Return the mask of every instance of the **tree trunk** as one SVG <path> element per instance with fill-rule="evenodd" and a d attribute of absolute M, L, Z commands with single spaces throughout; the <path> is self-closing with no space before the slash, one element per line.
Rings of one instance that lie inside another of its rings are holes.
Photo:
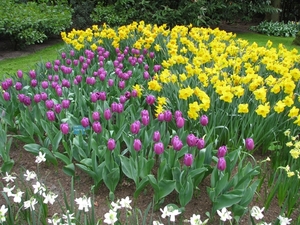
<path fill-rule="evenodd" d="M 280 16 L 280 12 L 275 12 L 277 13 L 266 14 L 266 18 L 264 18 L 268 21 L 272 21 L 274 22 L 279 21 Z M 271 3 L 272 6 L 276 8 L 280 8 L 281 4 L 281 0 L 272 0 Z"/>

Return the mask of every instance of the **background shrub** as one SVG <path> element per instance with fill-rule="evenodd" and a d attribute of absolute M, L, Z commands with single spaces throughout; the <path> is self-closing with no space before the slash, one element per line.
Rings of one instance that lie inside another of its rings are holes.
<path fill-rule="evenodd" d="M 65 5 L 59 5 L 49 6 L 44 3 L 38 4 L 34 2 L 20 3 L 16 3 L 11 0 L 4 0 L 0 2 L 0 34 L 3 34 L 9 37 L 14 44 L 15 48 L 19 48 L 36 43 L 40 43 L 44 41 L 48 37 L 52 35 L 58 35 L 62 31 L 71 26 L 71 9 Z"/>

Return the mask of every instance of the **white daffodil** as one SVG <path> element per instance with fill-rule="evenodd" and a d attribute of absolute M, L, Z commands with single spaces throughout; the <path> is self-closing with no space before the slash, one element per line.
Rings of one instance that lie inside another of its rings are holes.
<path fill-rule="evenodd" d="M 164 209 L 159 208 L 161 209 L 160 210 L 162 213 L 161 217 L 163 218 L 167 218 L 165 217 L 168 216 L 168 211 L 169 213 L 168 208 L 168 206 L 165 206 Z"/>
<path fill-rule="evenodd" d="M 15 203 L 20 203 L 22 200 L 22 196 L 24 192 L 23 192 L 19 190 L 18 190 L 16 194 L 14 194 L 14 199 L 13 199 Z"/>
<path fill-rule="evenodd" d="M 218 210 L 217 211 L 218 215 L 220 216 L 220 220 L 225 221 L 230 220 L 233 218 L 230 216 L 231 212 L 229 211 L 228 211 L 225 207 L 220 210 L 222 211 Z"/>
<path fill-rule="evenodd" d="M 163 225 L 165 224 L 158 222 L 160 221 L 153 221 L 153 225 Z"/>
<path fill-rule="evenodd" d="M 88 198 L 84 196 L 83 198 L 79 198 L 75 199 L 75 201 L 78 205 L 78 209 L 80 210 L 84 210 L 86 212 L 90 211 L 89 210 L 90 207 L 91 209 L 91 201 L 90 197 Z"/>
<path fill-rule="evenodd" d="M 162 213 L 161 217 L 164 218 L 167 216 L 170 217 L 170 221 L 174 222 L 175 220 L 175 216 L 179 215 L 180 214 L 182 213 L 177 209 L 175 209 L 171 206 L 165 206 L 163 210 L 161 208 L 160 210 Z"/>
<path fill-rule="evenodd" d="M 46 194 L 44 193 L 43 195 L 44 199 L 43 203 L 48 204 L 49 202 L 52 206 L 53 204 L 55 201 L 55 199 L 59 196 L 53 193 L 54 192 L 50 192 Z"/>
<path fill-rule="evenodd" d="M 12 192 L 12 190 L 16 187 L 14 186 L 11 188 L 10 189 L 7 185 L 6 187 L 4 187 L 2 192 L 6 193 L 8 197 L 11 197 L 12 196 L 13 198 L 14 194 Z"/>
<path fill-rule="evenodd" d="M 26 181 L 29 181 L 36 178 L 37 176 L 35 172 L 33 171 L 26 170 L 26 174 L 25 172 L 24 177 L 26 177 Z"/>
<path fill-rule="evenodd" d="M 131 200 L 130 200 L 128 196 L 126 198 L 122 198 L 120 202 L 121 207 L 124 208 L 132 209 L 132 206 L 131 208 L 130 203 L 133 201 Z"/>
<path fill-rule="evenodd" d="M 36 184 L 32 185 L 34 189 L 34 194 L 39 193 L 37 194 L 43 195 L 46 190 L 45 185 L 40 183 L 41 182 L 37 181 Z"/>
<path fill-rule="evenodd" d="M 264 211 L 264 206 L 261 210 L 258 206 L 253 206 L 250 212 L 251 216 L 255 218 L 257 220 L 259 220 L 263 218 L 264 216 L 262 212 Z"/>
<path fill-rule="evenodd" d="M 280 222 L 280 225 L 286 225 L 290 224 L 290 221 L 293 220 L 285 217 L 282 217 L 281 214 L 278 218 Z"/>
<path fill-rule="evenodd" d="M 31 197 L 30 199 L 24 202 L 24 207 L 25 209 L 30 208 L 31 211 L 34 211 L 35 210 L 35 206 L 38 202 L 37 201 L 34 197 Z"/>
<path fill-rule="evenodd" d="M 112 210 L 116 212 L 117 211 L 122 208 L 120 204 L 120 200 L 117 200 L 116 204 L 115 202 L 111 202 L 111 206 Z"/>
<path fill-rule="evenodd" d="M 104 215 L 105 218 L 103 222 L 107 224 L 112 224 L 112 225 L 116 222 L 118 221 L 117 216 L 117 212 L 116 212 L 112 210 L 108 210 L 110 211 Z"/>
<path fill-rule="evenodd" d="M 192 218 L 191 216 L 190 219 L 190 225 L 205 225 L 208 221 L 208 219 L 206 219 L 206 220 L 202 222 L 200 218 L 201 218 L 200 215 L 193 214 Z"/>
<path fill-rule="evenodd" d="M 2 205 L 0 209 L 0 222 L 5 222 L 6 220 L 5 214 L 6 214 L 8 210 L 9 209 L 4 206 L 6 205 Z"/>
<path fill-rule="evenodd" d="M 37 155 L 36 158 L 35 162 L 39 164 L 42 162 L 45 162 L 46 160 L 45 155 L 46 157 L 46 153 L 42 154 L 44 153 L 40 152 L 39 153 L 38 157 Z"/>
<path fill-rule="evenodd" d="M 175 216 L 179 215 L 180 214 L 182 213 L 177 209 L 176 209 L 170 212 L 169 213 L 170 220 L 171 222 L 175 222 Z"/>
<path fill-rule="evenodd" d="M 7 182 L 15 182 L 13 181 L 17 178 L 10 175 L 6 172 L 6 176 L 1 179 L 3 179 Z"/>

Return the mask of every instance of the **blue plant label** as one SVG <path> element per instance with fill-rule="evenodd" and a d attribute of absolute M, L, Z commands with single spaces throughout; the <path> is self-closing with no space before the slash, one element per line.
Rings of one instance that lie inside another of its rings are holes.
<path fill-rule="evenodd" d="M 89 127 L 84 128 L 82 125 L 74 125 L 73 128 L 73 132 L 75 135 L 82 134 L 86 134 L 86 131 Z"/>

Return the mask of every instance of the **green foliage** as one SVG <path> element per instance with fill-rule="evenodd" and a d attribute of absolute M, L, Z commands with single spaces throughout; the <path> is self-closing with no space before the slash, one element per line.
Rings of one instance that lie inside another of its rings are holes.
<path fill-rule="evenodd" d="M 270 22 L 264 21 L 259 24 L 260 25 L 250 27 L 250 30 L 260 33 L 265 34 L 271 36 L 276 36 L 291 37 L 295 37 L 297 33 L 299 30 L 300 26 L 298 22 L 296 23 L 292 21 L 287 22 L 289 23 L 279 22 Z"/>
<path fill-rule="evenodd" d="M 70 6 L 71 6 L 73 10 L 72 19 L 73 23 L 73 27 L 79 29 L 84 29 L 90 26 L 93 22 L 90 16 L 96 4 L 96 1 L 94 0 L 82 1 L 74 0 L 70 0 Z"/>
<path fill-rule="evenodd" d="M 300 33 L 299 31 L 296 35 L 296 37 L 293 42 L 293 44 L 298 45 L 300 45 Z"/>
<path fill-rule="evenodd" d="M 57 35 L 71 25 L 71 13 L 69 8 L 64 6 L 59 5 L 53 6 L 48 6 L 45 4 L 39 4 L 32 2 L 17 4 L 10 0 L 5 0 L 0 3 L 0 34 L 8 35 L 18 49 L 19 48 L 36 43 L 42 43 L 48 36 L 53 35 Z"/>

